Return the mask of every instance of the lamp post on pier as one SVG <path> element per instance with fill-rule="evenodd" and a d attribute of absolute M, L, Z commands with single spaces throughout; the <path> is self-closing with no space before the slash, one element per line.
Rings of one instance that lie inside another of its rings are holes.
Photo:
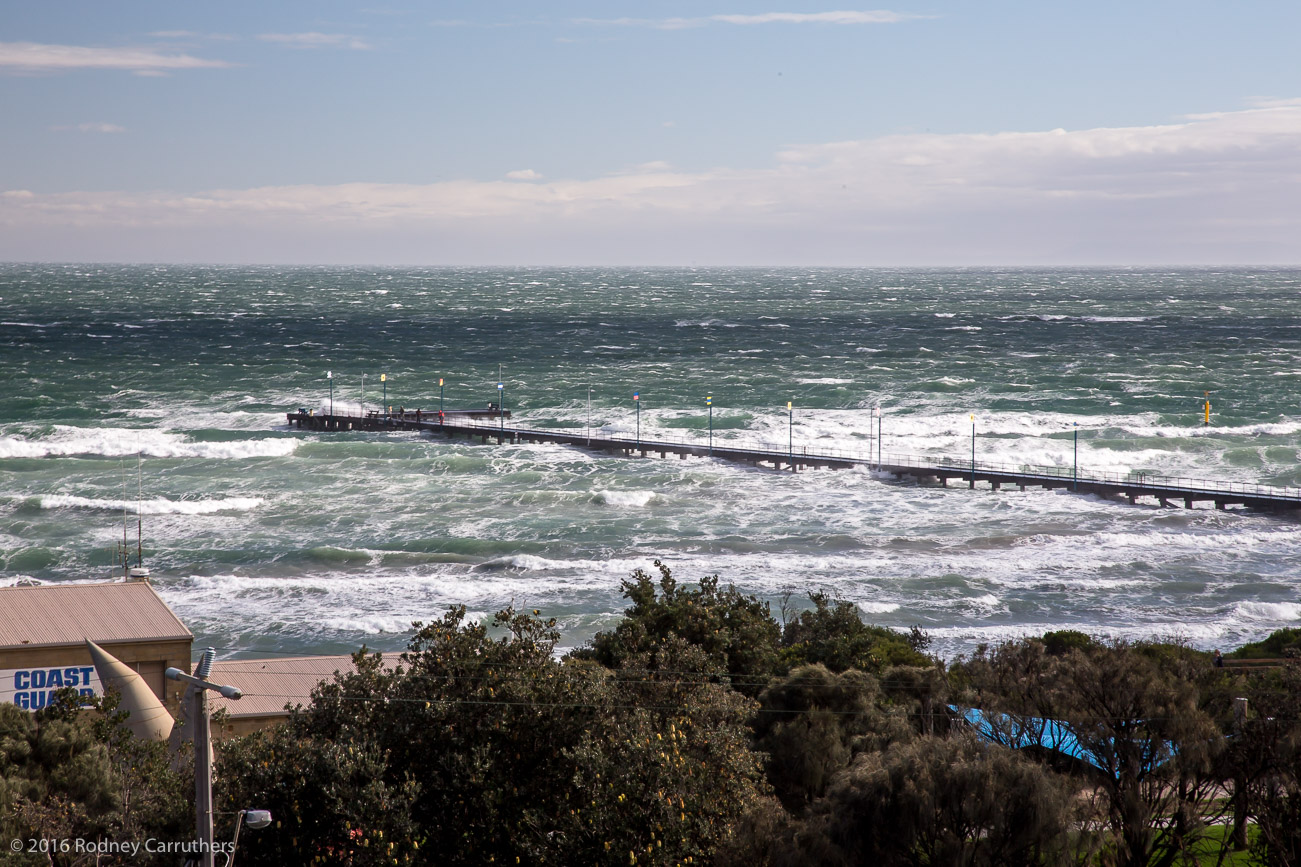
<path fill-rule="evenodd" d="M 497 384 L 499 395 L 498 407 L 499 411 L 499 433 L 504 436 L 504 382 L 500 381 Z"/>
<path fill-rule="evenodd" d="M 877 471 L 880 472 L 882 464 L 882 423 L 883 413 L 879 404 L 874 407 L 874 413 L 876 417 L 877 425 Z"/>
<path fill-rule="evenodd" d="M 444 390 L 444 379 L 440 376 L 439 383 L 440 392 L 439 415 L 439 422 L 441 426 L 444 422 L 444 406 L 443 402 Z"/>
<path fill-rule="evenodd" d="M 788 421 L 788 455 L 792 468 L 794 467 L 793 458 L 793 401 L 788 401 L 787 405 L 789 418 Z"/>
<path fill-rule="evenodd" d="M 386 373 L 381 373 L 381 381 L 383 385 L 383 414 L 387 419 L 388 415 Z"/>
<path fill-rule="evenodd" d="M 359 414 L 364 417 L 366 415 L 365 404 L 365 384 L 366 374 L 361 374 L 361 394 Z"/>
<path fill-rule="evenodd" d="M 1079 431 L 1078 422 L 1073 422 L 1074 436 L 1074 449 L 1073 472 L 1073 491 L 1078 491 L 1078 433 Z"/>
<path fill-rule="evenodd" d="M 975 448 L 976 426 L 974 414 L 970 416 L 972 424 L 972 437 L 971 441 L 972 445 L 971 454 L 971 469 L 970 488 L 974 490 L 976 478 Z"/>
<path fill-rule="evenodd" d="M 708 426 L 709 428 L 709 455 L 712 456 L 712 395 L 707 395 L 706 402 L 708 408 L 709 418 Z"/>
<path fill-rule="evenodd" d="M 640 446 L 640 409 L 639 392 L 634 392 L 633 399 L 636 410 L 636 441 L 638 446 Z"/>
<path fill-rule="evenodd" d="M 329 413 L 332 418 L 333 416 L 333 380 L 332 371 L 327 371 L 327 379 L 329 382 Z"/>
<path fill-rule="evenodd" d="M 591 433 L 591 400 L 593 388 L 589 383 L 588 390 L 587 405 L 586 434 L 587 446 L 590 447 Z"/>

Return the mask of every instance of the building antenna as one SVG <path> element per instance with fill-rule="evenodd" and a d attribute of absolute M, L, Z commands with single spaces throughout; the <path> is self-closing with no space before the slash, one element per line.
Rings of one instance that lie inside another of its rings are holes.
<path fill-rule="evenodd" d="M 142 453 L 138 451 L 138 484 L 137 507 L 137 567 L 143 567 L 142 539 Z"/>

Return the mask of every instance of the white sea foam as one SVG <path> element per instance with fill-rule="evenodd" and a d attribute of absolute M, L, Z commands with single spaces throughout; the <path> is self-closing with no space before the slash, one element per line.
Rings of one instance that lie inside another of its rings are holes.
<path fill-rule="evenodd" d="M 155 458 L 243 459 L 261 457 L 283 457 L 291 454 L 298 448 L 299 440 L 287 437 L 211 442 L 196 442 L 176 433 L 146 429 L 93 429 L 59 426 L 50 435 L 36 438 L 20 435 L 0 437 L 0 458 L 34 458 L 94 455 L 113 457 L 141 456 Z"/>
<path fill-rule="evenodd" d="M 1269 622 L 1287 622 L 1301 620 L 1301 603 L 1287 602 L 1240 602 L 1235 605 L 1234 612 L 1237 616 L 1245 620 L 1249 620 Z"/>
<path fill-rule="evenodd" d="M 64 509 L 69 508 L 102 510 L 116 512 L 124 511 L 145 515 L 177 514 L 186 515 L 204 515 L 227 511 L 241 512 L 254 510 L 265 502 L 261 497 L 234 497 L 215 500 L 179 500 L 156 499 L 132 500 L 99 499 L 68 495 L 46 495 L 38 498 L 41 509 Z"/>
<path fill-rule="evenodd" d="M 609 505 L 623 507 L 643 507 L 651 503 L 658 496 L 652 491 L 618 491 L 604 490 L 594 492 L 595 500 Z"/>
<path fill-rule="evenodd" d="M 868 601 L 860 601 L 855 604 L 863 613 L 870 615 L 891 613 L 899 610 L 900 605 L 896 603 L 892 603 Z"/>

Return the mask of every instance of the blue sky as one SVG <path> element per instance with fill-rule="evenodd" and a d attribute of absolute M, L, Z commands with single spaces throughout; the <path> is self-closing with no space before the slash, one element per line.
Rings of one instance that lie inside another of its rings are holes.
<path fill-rule="evenodd" d="M 882 6 L 760 2 L 343 4 L 6 3 L 0 19 L 0 103 L 5 107 L 0 196 L 0 259 L 17 260 L 400 263 L 407 264 L 666 264 L 845 265 L 1301 263 L 1301 63 L 1296 62 L 1301 4 L 1281 2 L 908 2 Z"/>

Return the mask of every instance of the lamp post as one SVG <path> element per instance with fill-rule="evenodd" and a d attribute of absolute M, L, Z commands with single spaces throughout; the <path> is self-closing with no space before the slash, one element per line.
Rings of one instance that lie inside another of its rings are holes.
<path fill-rule="evenodd" d="M 361 374 L 361 390 L 360 411 L 360 415 L 364 417 L 366 413 L 364 404 L 365 396 L 365 384 L 366 374 Z"/>
<path fill-rule="evenodd" d="M 976 427 L 974 413 L 970 416 L 972 423 L 972 430 L 971 469 L 970 488 L 974 490 L 975 484 L 975 474 L 976 470 L 975 461 L 975 445 Z"/>
<path fill-rule="evenodd" d="M 874 407 L 874 411 L 877 422 L 877 471 L 880 472 L 882 463 L 882 422 L 883 414 L 879 404 Z"/>
<path fill-rule="evenodd" d="M 709 455 L 712 456 L 712 395 L 707 395 L 706 402 L 708 408 L 709 418 L 708 426 L 709 428 Z"/>
<path fill-rule="evenodd" d="M 504 433 L 504 382 L 500 381 L 497 384 L 497 388 L 499 392 L 499 430 L 502 436 Z"/>
<path fill-rule="evenodd" d="M 237 687 L 214 684 L 207 680 L 215 654 L 214 648 L 206 648 L 193 676 L 174 668 L 167 668 L 164 675 L 169 679 L 183 682 L 197 688 L 191 693 L 193 705 L 195 776 L 196 834 L 200 851 L 195 861 L 197 867 L 214 867 L 213 811 L 212 806 L 212 762 L 210 725 L 206 691 L 214 691 L 231 700 L 239 700 L 243 694 Z"/>
<path fill-rule="evenodd" d="M 640 411 L 639 392 L 634 392 L 633 398 L 636 409 L 636 440 L 638 447 L 640 444 Z"/>
<path fill-rule="evenodd" d="M 1073 422 L 1074 434 L 1074 450 L 1073 473 L 1073 490 L 1078 492 L 1078 422 Z"/>
<path fill-rule="evenodd" d="M 794 466 L 793 461 L 793 401 L 788 401 L 787 407 L 789 416 L 788 425 L 788 456 L 792 467 Z"/>
<path fill-rule="evenodd" d="M 259 830 L 268 826 L 272 820 L 271 812 L 264 810 L 239 810 L 236 825 L 230 852 L 228 854 L 224 867 L 233 867 L 234 861 L 239 839 L 241 827 L 245 825 L 252 830 Z"/>
<path fill-rule="evenodd" d="M 588 391 L 587 404 L 586 436 L 588 448 L 590 447 L 591 431 L 591 407 L 592 387 L 589 383 Z"/>
<path fill-rule="evenodd" d="M 387 396 L 386 373 L 381 373 L 381 381 L 383 385 L 383 414 L 387 419 L 388 413 Z"/>
<path fill-rule="evenodd" d="M 333 380 L 332 371 L 327 371 L 327 379 L 329 382 L 329 413 L 332 418 L 333 416 Z"/>
<path fill-rule="evenodd" d="M 440 377 L 439 384 L 440 389 L 439 418 L 440 425 L 444 424 L 444 406 L 443 402 L 444 390 L 444 379 Z"/>

